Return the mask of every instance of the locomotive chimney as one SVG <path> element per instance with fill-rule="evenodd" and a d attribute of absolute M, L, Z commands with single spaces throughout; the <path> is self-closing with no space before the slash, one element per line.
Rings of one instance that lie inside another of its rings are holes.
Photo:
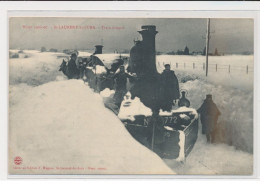
<path fill-rule="evenodd" d="M 94 54 L 102 54 L 102 50 L 103 46 L 101 45 L 96 45 L 95 48 L 95 50 Z"/>
<path fill-rule="evenodd" d="M 139 31 L 138 32 L 142 35 L 143 41 L 142 39 L 143 47 L 143 62 L 145 67 L 146 74 L 150 75 L 154 75 L 158 73 L 156 67 L 156 60 L 155 41 L 155 37 L 158 32 L 157 30 L 156 32 L 156 26 L 152 25 L 145 25 L 140 28 L 143 30 Z"/>

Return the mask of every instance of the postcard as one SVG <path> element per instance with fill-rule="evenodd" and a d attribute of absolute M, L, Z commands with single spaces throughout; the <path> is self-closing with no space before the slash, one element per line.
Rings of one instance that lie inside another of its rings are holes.
<path fill-rule="evenodd" d="M 9 16 L 9 113 L 8 136 L 8 171 L 10 175 L 134 175 L 203 175 L 207 176 L 234 175 L 253 175 L 254 135 L 254 18 L 191 18 L 146 17 L 142 18 L 76 17 L 35 17 Z"/>

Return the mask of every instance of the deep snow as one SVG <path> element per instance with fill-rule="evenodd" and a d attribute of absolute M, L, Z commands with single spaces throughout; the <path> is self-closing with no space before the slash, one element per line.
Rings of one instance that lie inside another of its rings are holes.
<path fill-rule="evenodd" d="M 218 144 L 212 146 L 206 144 L 206 137 L 199 132 L 199 138 L 185 164 L 176 163 L 172 161 L 166 160 L 167 164 L 176 169 L 177 173 L 194 174 L 198 173 L 207 174 L 248 174 L 252 173 L 253 167 L 253 131 L 254 127 L 253 122 L 253 105 L 254 73 L 252 72 L 254 65 L 254 60 L 253 56 L 244 56 L 240 55 L 226 56 L 209 56 L 209 73 L 207 78 L 205 75 L 205 71 L 203 71 L 203 63 L 205 63 L 205 56 L 189 56 L 161 55 L 157 57 L 157 70 L 162 73 L 163 65 L 167 62 L 171 64 L 171 69 L 174 70 L 180 82 L 180 89 L 184 90 L 188 92 L 188 98 L 191 102 L 191 107 L 198 109 L 203 102 L 207 94 L 212 94 L 215 102 L 222 113 L 218 121 L 218 131 L 217 136 Z M 227 67 L 217 72 L 211 70 L 216 63 L 220 67 Z M 250 71 L 247 75 L 245 71 L 248 65 Z M 228 74 L 228 64 L 231 68 L 231 72 Z M 194 62 L 196 69 L 192 68 Z M 176 66 L 176 61 L 178 64 L 178 69 Z M 184 69 L 184 62 L 186 67 Z"/>
<path fill-rule="evenodd" d="M 169 166 L 174 169 L 177 174 L 200 175 L 253 175 L 253 155 L 249 153 L 240 150 L 236 150 L 235 147 L 224 144 L 206 144 L 206 137 L 200 133 L 202 129 L 200 129 L 198 138 L 196 143 L 194 147 L 189 155 L 184 162 L 178 162 L 174 160 L 164 159 L 165 163 Z"/>
<path fill-rule="evenodd" d="M 237 70 L 230 73 L 227 71 L 217 71 L 219 72 L 209 71 L 208 77 L 205 76 L 205 71 L 203 71 L 202 64 L 205 63 L 205 56 L 193 56 L 163 55 L 159 55 L 157 58 L 157 68 L 159 72 L 162 72 L 164 63 L 168 63 L 172 64 L 171 68 L 174 70 L 180 82 L 180 89 L 188 91 L 188 98 L 191 102 L 192 107 L 198 109 L 202 103 L 206 96 L 206 94 L 212 94 L 214 100 L 222 114 L 219 119 L 219 137 L 220 141 L 233 145 L 237 148 L 252 153 L 253 151 L 253 93 L 254 73 L 250 71 L 247 75 L 244 68 L 248 65 L 252 69 L 254 66 L 254 58 L 252 55 L 246 56 L 241 55 L 221 56 L 209 56 L 209 64 L 211 65 L 218 64 L 218 66 L 226 67 L 230 64 L 231 68 L 240 67 L 241 71 Z M 194 63 L 197 68 L 193 69 L 192 64 Z M 183 63 L 187 64 L 184 70 L 184 68 Z M 175 63 L 178 63 L 178 68 L 176 67 Z"/>
<path fill-rule="evenodd" d="M 36 62 L 36 55 L 33 57 L 34 63 L 29 61 L 23 62 L 24 59 L 17 60 L 10 62 L 10 69 L 16 69 L 17 73 L 10 74 L 10 80 L 16 80 L 17 76 L 33 71 L 34 78 L 29 75 L 23 78 L 24 82 L 28 82 L 28 84 L 13 81 L 9 89 L 10 96 L 9 115 L 9 172 L 13 174 L 104 174 L 174 174 L 174 172 L 154 153 L 134 140 L 117 117 L 109 110 L 104 107 L 103 101 L 101 95 L 95 93 L 81 80 L 67 80 L 57 72 L 55 73 L 56 78 L 46 76 L 42 81 L 42 62 L 43 60 L 52 73 L 58 69 L 55 61 L 51 62 L 55 55 L 49 58 L 49 53 L 38 53 L 41 61 Z M 18 166 L 14 164 L 14 158 L 19 155 L 23 160 L 23 164 Z M 32 78 L 43 83 L 40 85 L 30 85 Z M 19 167 L 27 169 L 14 169 Z"/>
<path fill-rule="evenodd" d="M 9 166 L 13 166 L 12 158 L 20 152 L 19 156 L 32 157 L 30 161 L 25 159 L 22 163 L 39 164 L 48 163 L 63 166 L 81 164 L 92 167 L 99 167 L 105 163 L 107 170 L 98 171 L 88 170 L 71 170 L 71 172 L 79 173 L 112 172 L 116 174 L 118 170 L 128 173 L 133 173 L 147 171 L 153 171 L 159 173 L 158 171 L 169 171 L 167 167 L 162 163 L 160 158 L 134 140 L 123 127 L 118 118 L 110 111 L 104 107 L 101 97 L 110 96 L 94 94 L 81 80 L 68 80 L 57 70 L 62 60 L 56 57 L 61 54 L 55 53 L 32 51 L 24 51 L 31 56 L 28 58 L 10 59 L 9 64 L 10 73 L 9 78 L 9 106 L 10 148 L 11 152 Z M 239 76 L 231 75 L 211 76 L 205 80 L 204 73 L 176 69 L 175 71 L 180 81 L 180 89 L 188 90 L 188 98 L 191 102 L 192 107 L 198 108 L 207 93 L 212 93 L 214 100 L 222 113 L 219 122 L 222 130 L 227 129 L 227 135 L 223 135 L 220 139 L 233 145 L 220 144 L 212 145 L 206 144 L 205 136 L 200 134 L 195 146 L 184 164 L 171 160 L 163 160 L 178 174 L 251 174 L 253 166 L 252 144 L 253 138 L 253 78 L 239 80 Z M 102 145 L 106 145 L 114 151 L 118 160 L 104 155 L 113 155 L 108 149 L 98 149 Z M 99 160 L 94 156 L 90 160 L 85 158 L 91 153 L 101 155 Z M 95 132 L 100 138 L 93 138 L 94 134 L 84 132 Z M 104 119 L 100 118 L 101 113 L 107 115 Z M 79 162 L 70 163 L 71 158 Z M 235 150 L 235 147 L 246 151 Z M 138 158 L 143 164 L 136 162 Z M 88 164 L 95 162 L 95 166 Z M 83 146 L 85 149 L 76 149 Z M 92 104 L 96 107 L 88 107 Z M 88 122 L 96 122 L 96 125 Z M 88 142 L 94 142 L 90 146 Z M 55 172 L 51 170 L 43 172 Z M 60 139 L 65 140 L 60 143 Z M 63 173 L 59 169 L 58 173 Z M 101 138 L 106 136 L 110 138 Z M 110 139 L 112 141 L 104 141 Z M 117 149 L 114 145 L 118 145 Z M 34 172 L 42 172 L 34 170 Z M 40 155 L 40 158 L 35 157 Z"/>

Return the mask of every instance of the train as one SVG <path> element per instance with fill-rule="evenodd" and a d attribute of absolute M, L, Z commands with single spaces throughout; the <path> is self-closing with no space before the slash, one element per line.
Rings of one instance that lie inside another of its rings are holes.
<path fill-rule="evenodd" d="M 125 96 L 120 107 L 115 104 L 113 98 L 106 99 L 105 106 L 117 115 L 131 135 L 139 142 L 157 154 L 162 158 L 171 159 L 175 159 L 183 162 L 192 150 L 196 142 L 198 135 L 198 114 L 196 110 L 188 106 L 174 106 L 171 111 L 163 111 L 160 105 L 160 99 L 157 93 L 158 87 L 160 83 L 159 80 L 160 75 L 157 71 L 156 64 L 156 56 L 155 37 L 158 32 L 155 25 L 144 25 L 139 32 L 142 36 L 142 40 L 134 41 L 134 45 L 131 49 L 129 55 L 123 54 L 102 54 L 103 45 L 97 45 L 95 51 L 90 57 L 85 68 L 85 76 L 89 86 L 97 92 L 100 92 L 107 88 L 111 90 L 114 89 L 114 83 L 113 76 L 121 65 L 125 66 L 128 73 L 137 75 L 138 79 L 131 82 L 129 91 Z M 143 110 L 137 112 L 137 108 L 143 108 Z"/>

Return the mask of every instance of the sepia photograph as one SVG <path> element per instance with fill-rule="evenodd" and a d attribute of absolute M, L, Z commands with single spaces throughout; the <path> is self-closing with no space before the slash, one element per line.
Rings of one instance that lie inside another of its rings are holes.
<path fill-rule="evenodd" d="M 9 28 L 9 86 L 8 137 L 8 174 L 13 175 L 187 175 L 220 176 L 225 175 L 252 176 L 254 165 L 254 34 L 254 18 L 166 18 L 147 18 L 39 17 L 10 16 L 8 20 Z"/>

